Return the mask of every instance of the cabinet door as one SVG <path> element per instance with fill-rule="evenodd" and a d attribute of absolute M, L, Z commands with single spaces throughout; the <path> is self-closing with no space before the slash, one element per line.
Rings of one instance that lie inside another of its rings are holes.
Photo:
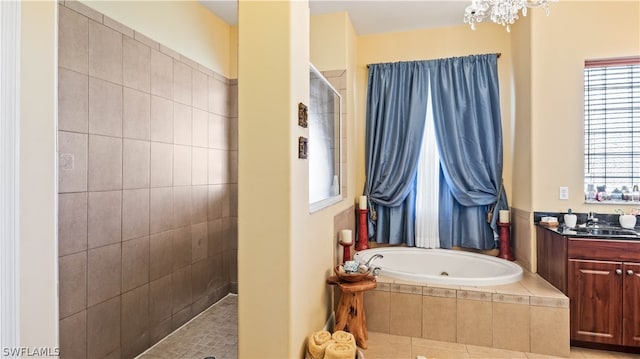
<path fill-rule="evenodd" d="M 623 330 L 624 332 L 623 345 L 640 347 L 640 264 L 625 263 L 623 268 L 624 274 L 624 296 L 623 301 L 624 305 L 623 314 Z"/>
<path fill-rule="evenodd" d="M 569 263 L 569 283 L 571 338 L 573 340 L 621 345 L 622 341 L 622 263 L 616 262 L 581 260 L 571 259 Z"/>

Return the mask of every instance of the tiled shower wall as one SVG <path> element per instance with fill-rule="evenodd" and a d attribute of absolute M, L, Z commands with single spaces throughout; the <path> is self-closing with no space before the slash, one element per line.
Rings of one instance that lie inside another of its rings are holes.
<path fill-rule="evenodd" d="M 231 291 L 237 291 L 237 84 L 131 29 L 77 2 L 59 2 L 59 254 L 60 344 L 62 358 L 132 358 Z"/>

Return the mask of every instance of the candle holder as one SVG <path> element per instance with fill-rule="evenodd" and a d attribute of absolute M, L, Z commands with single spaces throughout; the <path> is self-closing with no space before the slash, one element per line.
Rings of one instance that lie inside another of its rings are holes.
<path fill-rule="evenodd" d="M 351 253 L 350 249 L 352 245 L 352 243 L 345 243 L 341 241 L 339 241 L 339 243 L 343 248 L 343 263 L 351 260 Z"/>
<path fill-rule="evenodd" d="M 356 250 L 359 251 L 369 249 L 368 236 L 368 223 L 367 219 L 368 209 L 359 209 L 359 220 L 358 241 L 356 246 Z"/>
<path fill-rule="evenodd" d="M 511 251 L 510 242 L 510 229 L 511 223 L 503 223 L 499 222 L 497 223 L 500 228 L 500 232 L 499 237 L 500 245 L 498 257 L 511 261 L 516 260 Z"/>

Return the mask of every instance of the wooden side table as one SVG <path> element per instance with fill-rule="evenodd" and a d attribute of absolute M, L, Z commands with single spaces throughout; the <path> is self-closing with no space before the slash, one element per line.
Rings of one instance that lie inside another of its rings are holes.
<path fill-rule="evenodd" d="M 369 278 L 356 282 L 350 282 L 342 281 L 336 276 L 332 276 L 326 279 L 328 284 L 337 285 L 341 291 L 341 295 L 336 312 L 336 323 L 334 327 L 334 332 L 340 330 L 348 332 L 354 336 L 357 346 L 366 350 L 367 346 L 368 335 L 366 327 L 366 317 L 364 309 L 364 300 L 363 295 L 365 291 L 376 288 L 377 284 L 375 278 Z"/>

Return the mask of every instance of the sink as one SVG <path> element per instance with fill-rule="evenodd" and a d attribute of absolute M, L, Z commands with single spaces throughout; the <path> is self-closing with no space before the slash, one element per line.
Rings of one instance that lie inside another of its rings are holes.
<path fill-rule="evenodd" d="M 583 233 L 596 236 L 626 236 L 637 237 L 640 235 L 633 230 L 628 229 L 616 228 L 587 227 L 578 227 L 570 229 L 579 233 Z"/>

